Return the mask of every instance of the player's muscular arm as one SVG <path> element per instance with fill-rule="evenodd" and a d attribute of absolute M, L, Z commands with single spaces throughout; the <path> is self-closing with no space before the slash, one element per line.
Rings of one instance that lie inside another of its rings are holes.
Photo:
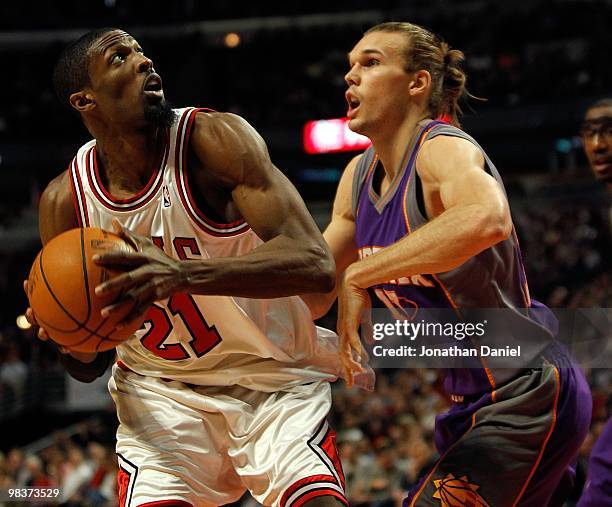
<path fill-rule="evenodd" d="M 333 287 L 335 270 L 330 253 L 317 227 L 293 185 L 271 162 L 265 142 L 246 121 L 235 115 L 224 113 L 198 114 L 190 145 L 201 167 L 193 169 L 201 190 L 206 183 L 197 175 L 206 172 L 231 192 L 233 201 L 249 225 L 264 243 L 249 253 L 238 257 L 213 259 L 202 263 L 187 262 L 184 266 L 186 288 L 191 292 L 210 294 L 222 294 L 252 297 L 277 297 L 310 292 L 327 292 Z"/>
<path fill-rule="evenodd" d="M 434 196 L 434 203 L 428 212 L 434 212 L 434 217 L 425 225 L 377 254 L 352 265 L 347 272 L 347 283 L 364 288 L 393 279 L 416 274 L 444 272 L 457 267 L 473 256 L 507 238 L 511 234 L 512 224 L 507 199 L 500 185 L 484 169 L 484 159 L 480 150 L 467 140 L 446 136 L 438 136 L 424 144 L 417 159 L 417 171 L 423 183 L 424 193 Z M 439 202 L 439 209 L 435 209 L 435 201 Z"/>
<path fill-rule="evenodd" d="M 54 237 L 65 231 L 79 226 L 72 198 L 72 193 L 70 188 L 69 173 L 66 171 L 50 182 L 46 189 L 42 194 L 39 206 L 39 231 L 43 246 Z M 99 354 L 92 353 L 72 352 L 60 354 L 60 359 L 71 376 L 82 382 L 91 382 L 105 371 L 114 356 L 114 350 Z M 35 323 L 35 317 L 29 308 L 27 312 L 29 321 Z M 46 334 L 42 329 L 38 335 L 45 338 Z"/>
<path fill-rule="evenodd" d="M 355 170 L 361 155 L 351 160 L 344 171 L 340 181 L 334 201 L 331 220 L 323 235 L 334 257 L 336 265 L 336 277 L 337 283 L 347 267 L 357 259 L 357 250 L 355 242 L 355 221 L 352 209 L 352 189 Z M 301 296 L 310 309 L 313 319 L 320 318 L 328 312 L 337 295 L 338 282 L 333 291 L 323 294 L 308 294 Z"/>

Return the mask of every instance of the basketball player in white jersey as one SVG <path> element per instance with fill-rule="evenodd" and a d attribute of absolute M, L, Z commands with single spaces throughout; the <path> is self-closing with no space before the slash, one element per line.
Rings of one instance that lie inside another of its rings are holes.
<path fill-rule="evenodd" d="M 173 110 L 165 102 L 161 80 L 135 38 L 119 29 L 102 29 L 87 34 L 67 48 L 59 60 L 53 76 L 59 97 L 77 111 L 94 139 L 81 147 L 67 170 L 47 186 L 40 203 L 40 231 L 43 244 L 65 230 L 80 226 L 115 227 L 138 247 L 137 254 L 106 254 L 95 260 L 102 265 L 121 266 L 127 272 L 95 288 L 98 293 L 123 290 L 121 301 L 103 310 L 108 315 L 127 303 L 135 306 L 127 320 L 147 310 L 146 324 L 135 336 L 118 346 L 109 387 L 118 412 L 117 450 L 120 467 L 119 481 L 121 506 L 215 506 L 237 501 L 247 488 L 260 504 L 280 506 L 320 506 L 345 505 L 344 480 L 335 448 L 335 435 L 325 421 L 331 402 L 329 382 L 336 379 L 340 371 L 334 334 L 315 329 L 308 309 L 297 294 L 330 291 L 334 284 L 334 264 L 326 245 L 294 187 L 271 162 L 264 141 L 241 117 L 189 108 Z M 115 354 L 72 354 L 63 358 L 72 375 L 86 382 L 101 374 Z"/>

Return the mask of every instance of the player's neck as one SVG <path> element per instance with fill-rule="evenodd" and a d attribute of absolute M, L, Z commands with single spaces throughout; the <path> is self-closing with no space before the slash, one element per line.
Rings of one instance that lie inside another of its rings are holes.
<path fill-rule="evenodd" d="M 105 184 L 113 196 L 120 198 L 128 197 L 130 193 L 137 194 L 149 180 L 158 163 L 161 156 L 161 151 L 165 149 L 163 132 L 159 128 L 145 133 L 111 133 L 96 136 L 96 149 L 99 159 L 100 171 Z"/>
<path fill-rule="evenodd" d="M 386 135 L 381 135 L 376 137 L 372 136 L 372 142 L 386 173 L 386 180 L 392 181 L 396 174 L 401 171 L 407 162 L 405 159 L 407 146 L 412 143 L 413 138 L 417 130 L 418 123 L 425 118 L 429 117 L 428 113 L 421 111 L 415 111 L 408 114 L 402 123 L 391 132 Z"/>

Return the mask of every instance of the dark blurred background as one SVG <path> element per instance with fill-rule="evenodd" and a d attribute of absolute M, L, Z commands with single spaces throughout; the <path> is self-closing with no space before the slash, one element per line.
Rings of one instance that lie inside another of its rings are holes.
<path fill-rule="evenodd" d="M 51 83 L 52 66 L 63 45 L 94 27 L 118 26 L 135 35 L 163 78 L 166 97 L 177 107 L 192 105 L 234 112 L 244 116 L 266 138 L 273 160 L 297 186 L 322 229 L 327 223 L 338 177 L 354 153 L 307 155 L 302 146 L 302 129 L 306 121 L 343 117 L 347 54 L 368 27 L 387 20 L 405 20 L 425 25 L 465 52 L 469 92 L 482 99 L 464 105 L 463 127 L 483 145 L 505 179 L 534 297 L 554 307 L 611 307 L 610 199 L 603 187 L 593 182 L 577 131 L 587 105 L 612 93 L 612 2 L 608 0 L 526 0 L 520 3 L 484 0 L 424 0 L 248 2 L 131 0 L 43 1 L 23 0 L 0 3 L 0 186 L 0 470 L 0 489 L 17 484 L 58 484 L 68 491 L 65 501 L 72 505 L 114 505 L 113 452 L 114 413 L 102 381 L 92 386 L 77 385 L 65 376 L 53 346 L 39 342 L 20 317 L 27 304 L 21 285 L 40 246 L 37 227 L 37 202 L 48 181 L 64 170 L 80 145 L 90 138 L 80 121 L 56 100 Z M 369 396 L 336 386 L 333 421 L 338 431 L 352 505 L 393 506 L 435 455 L 431 440 L 434 415 L 448 403 L 438 386 L 438 374 L 430 370 L 380 371 L 376 396 Z M 583 463 L 610 410 L 611 395 L 609 370 L 587 371 L 594 393 L 594 426 L 580 456 Z M 334 328 L 334 312 L 321 323 Z"/>

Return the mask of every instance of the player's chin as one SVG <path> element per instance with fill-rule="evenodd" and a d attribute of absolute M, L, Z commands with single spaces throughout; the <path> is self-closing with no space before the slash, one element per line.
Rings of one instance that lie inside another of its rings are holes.
<path fill-rule="evenodd" d="M 354 117 L 349 119 L 348 126 L 350 130 L 358 134 L 365 135 L 364 130 L 363 120 Z"/>
<path fill-rule="evenodd" d="M 174 112 L 171 105 L 162 96 L 162 99 L 158 101 L 145 101 L 144 106 L 144 120 L 150 125 L 161 127 L 171 127 L 174 121 Z"/>

